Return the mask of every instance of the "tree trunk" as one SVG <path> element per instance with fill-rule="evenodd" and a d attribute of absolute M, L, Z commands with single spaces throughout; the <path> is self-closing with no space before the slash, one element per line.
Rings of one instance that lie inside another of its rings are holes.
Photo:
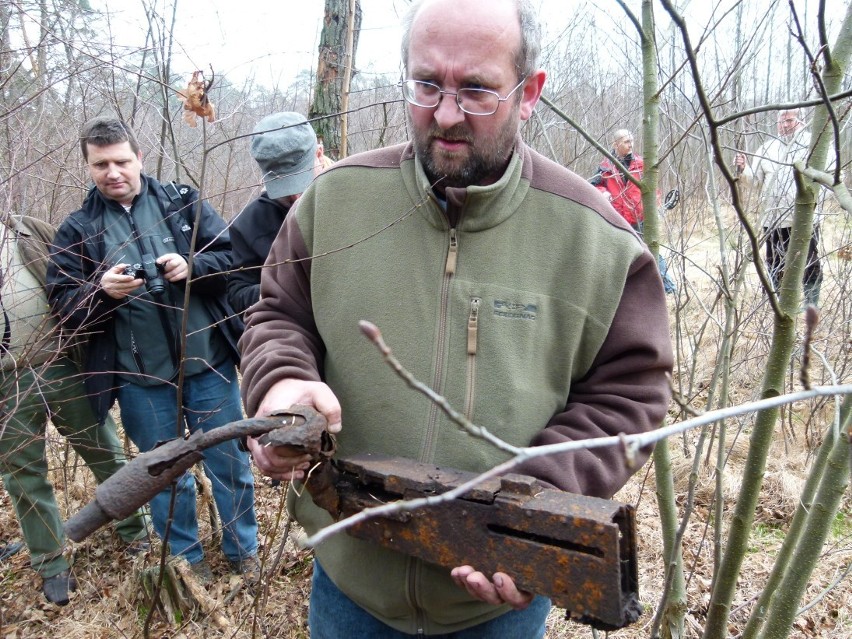
<path fill-rule="evenodd" d="M 652 0 L 642 0 L 641 39 L 643 78 L 643 153 L 645 161 L 645 171 L 641 184 L 643 207 L 645 212 L 644 229 L 644 238 L 655 257 L 659 256 L 659 222 L 657 197 L 659 174 L 659 115 L 660 97 L 657 73 L 658 66 L 654 16 Z M 663 533 L 663 555 L 665 559 L 668 591 L 663 594 L 662 608 L 658 613 L 658 618 L 662 620 L 661 636 L 665 639 L 676 639 L 683 637 L 686 600 L 682 555 L 679 538 L 677 534 L 678 524 L 677 510 L 668 441 L 656 445 L 653 455 L 655 469 L 656 491 Z"/>
<path fill-rule="evenodd" d="M 313 124 L 317 135 L 323 139 L 326 153 L 334 159 L 339 159 L 342 151 L 341 119 L 340 115 L 343 108 L 344 94 L 348 92 L 352 74 L 346 67 L 354 68 L 354 64 L 361 21 L 360 1 L 355 0 L 354 5 L 355 11 L 351 21 L 353 27 L 351 35 L 351 57 L 346 55 L 347 49 L 347 26 L 350 22 L 350 0 L 326 0 L 324 22 L 320 40 L 317 70 L 317 79 L 313 99 L 308 116 L 311 120 L 321 118 Z"/>

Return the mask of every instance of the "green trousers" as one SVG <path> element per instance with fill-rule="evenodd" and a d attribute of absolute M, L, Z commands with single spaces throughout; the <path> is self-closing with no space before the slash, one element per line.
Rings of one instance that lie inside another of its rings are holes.
<path fill-rule="evenodd" d="M 79 369 L 68 358 L 60 358 L 54 362 L 33 368 L 19 368 L 13 373 L 0 373 L 0 396 L 3 411 L 0 423 L 0 475 L 14 505 L 25 541 L 29 549 L 32 567 L 46 579 L 70 567 L 63 553 L 64 541 L 63 524 L 52 486 L 48 480 L 45 440 L 47 421 L 51 421 L 86 463 L 99 483 L 118 471 L 126 462 L 113 419 L 109 416 L 104 424 L 99 424 L 87 398 Z M 140 511 L 116 525 L 116 531 L 124 541 L 129 542 L 147 536 L 146 521 Z"/>

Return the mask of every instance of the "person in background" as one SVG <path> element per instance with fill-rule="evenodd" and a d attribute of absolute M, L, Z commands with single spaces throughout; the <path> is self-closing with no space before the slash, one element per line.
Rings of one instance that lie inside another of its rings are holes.
<path fill-rule="evenodd" d="M 628 222 L 639 235 L 643 238 L 644 214 L 641 191 L 638 186 L 629 180 L 622 169 L 606 158 L 601 162 L 596 173 L 590 181 L 608 200 L 619 214 Z M 628 129 L 619 129 L 613 134 L 612 153 L 634 178 L 641 181 L 644 170 L 644 160 L 634 152 L 634 137 Z M 676 293 L 676 287 L 668 272 L 667 264 L 662 255 L 658 255 L 658 266 L 663 282 L 665 293 L 670 294 Z"/>
<path fill-rule="evenodd" d="M 766 262 L 773 285 L 777 291 L 783 274 L 784 265 L 789 246 L 796 194 L 793 163 L 807 159 L 811 136 L 798 109 L 779 111 L 777 118 L 777 136 L 770 137 L 755 153 L 752 162 L 748 162 L 744 153 L 738 152 L 735 157 L 735 168 L 746 181 L 760 185 L 759 205 L 761 213 L 760 220 L 766 245 Z M 817 217 L 814 221 L 803 279 L 805 304 L 818 306 L 822 280 L 822 271 L 819 258 L 819 212 L 824 198 L 819 198 L 817 206 Z"/>
<path fill-rule="evenodd" d="M 77 583 L 64 552 L 65 539 L 62 520 L 52 485 L 49 481 L 45 439 L 49 419 L 86 463 L 99 483 L 122 468 L 126 462 L 112 417 L 99 422 L 89 403 L 78 365 L 69 356 L 68 344 L 61 339 L 44 290 L 49 248 L 54 236 L 54 227 L 36 218 L 3 216 L 0 226 L 0 305 L 4 327 L 0 356 L 0 399 L 3 403 L 0 424 L 0 475 L 13 503 L 30 556 L 30 565 L 42 578 L 42 590 L 47 601 L 65 606 Z M 145 519 L 140 511 L 116 524 L 116 531 L 131 554 L 145 551 L 150 547 Z M 7 545 L 3 550 L 3 559 L 16 553 L 14 545 Z"/>
<path fill-rule="evenodd" d="M 70 214 L 59 227 L 50 256 L 48 291 L 51 304 L 67 333 L 86 335 L 86 387 L 100 421 L 117 399 L 125 432 L 143 453 L 160 443 L 199 429 L 206 431 L 243 418 L 235 365 L 239 358 L 236 340 L 243 326 L 228 304 L 225 291 L 231 248 L 227 225 L 206 201 L 201 203 L 199 221 L 195 230 L 198 193 L 186 186 L 164 185 L 143 173 L 142 156 L 136 137 L 126 124 L 113 118 L 97 118 L 85 124 L 80 135 L 81 151 L 94 185 L 80 209 Z M 253 477 L 247 453 L 233 440 L 205 450 L 203 463 L 223 525 L 222 547 L 233 571 L 242 575 L 250 585 L 259 578 Z M 203 582 L 213 578 L 199 540 L 194 477 L 188 471 L 178 479 L 174 509 L 170 508 L 171 488 L 165 489 L 150 501 L 155 531 L 169 544 L 172 554 L 185 557 Z M 194 231 L 196 239 L 191 282 L 188 264 Z M 178 384 L 181 380 L 182 418 L 179 422 Z M 184 308 L 185 288 L 191 285 L 188 306 Z M 180 338 L 186 310 L 186 341 Z"/>
<path fill-rule="evenodd" d="M 341 456 L 363 453 L 400 456 L 439 466 L 481 473 L 508 459 L 508 453 L 466 433 L 427 398 L 409 389 L 358 330 L 360 319 L 373 321 L 403 364 L 472 420 L 514 446 L 531 446 L 648 431 L 658 427 L 667 412 L 673 361 L 665 297 L 653 256 L 628 225 L 585 180 L 528 148 L 520 134 L 521 124 L 530 118 L 544 86 L 545 72 L 538 67 L 541 27 L 528 0 L 425 0 L 414 4 L 405 20 L 402 53 L 406 76 L 401 85 L 413 138 L 410 143 L 349 156 L 313 181 L 283 224 L 261 277 L 261 299 L 248 310 L 241 345 L 244 402 L 249 415 L 266 415 L 297 403 L 312 405 L 327 418 Z M 312 639 L 429 636 L 532 639 L 543 637 L 550 600 L 520 590 L 508 573 L 485 574 L 470 564 L 449 570 L 341 533 L 317 546 L 308 618 Z M 531 459 L 515 469 L 554 487 L 598 497 L 611 497 L 633 474 L 616 448 Z M 275 479 L 305 481 L 311 460 L 287 447 L 264 446 L 251 437 L 246 441 L 260 470 Z M 296 489 L 288 504 L 309 535 L 332 522 L 331 516 L 313 502 L 307 490 Z"/>
<path fill-rule="evenodd" d="M 321 136 L 317 136 L 317 143 L 315 173 L 317 175 L 331 167 L 335 162 L 324 153 L 324 143 Z"/>
<path fill-rule="evenodd" d="M 321 168 L 323 155 L 314 131 L 303 116 L 294 112 L 280 112 L 265 117 L 254 128 L 251 140 L 251 153 L 263 175 L 264 192 L 250 203 L 231 221 L 230 232 L 232 247 L 232 269 L 229 274 L 227 288 L 229 302 L 236 312 L 243 313 L 260 298 L 260 283 L 262 267 L 266 260 L 271 246 L 290 210 Z"/>

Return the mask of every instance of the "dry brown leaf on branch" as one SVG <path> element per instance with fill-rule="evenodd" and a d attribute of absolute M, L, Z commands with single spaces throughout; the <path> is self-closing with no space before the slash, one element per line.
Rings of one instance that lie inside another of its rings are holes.
<path fill-rule="evenodd" d="M 215 78 L 211 77 L 210 81 L 205 83 L 203 71 L 197 70 L 193 72 L 192 77 L 188 83 L 187 88 L 183 91 L 178 91 L 178 97 L 183 102 L 184 108 L 184 119 L 190 127 L 196 127 L 197 116 L 201 116 L 211 123 L 215 121 L 215 109 L 213 103 L 208 100 L 208 92 Z"/>

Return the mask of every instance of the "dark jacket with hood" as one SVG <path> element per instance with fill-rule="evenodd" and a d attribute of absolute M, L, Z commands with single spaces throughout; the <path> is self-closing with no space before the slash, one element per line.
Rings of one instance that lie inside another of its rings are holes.
<path fill-rule="evenodd" d="M 269 198 L 265 190 L 258 198 L 247 205 L 232 221 L 230 227 L 230 234 L 232 245 L 232 270 L 229 275 L 227 289 L 229 302 L 236 312 L 242 314 L 260 298 L 260 290 L 261 268 L 267 259 L 271 247 L 291 207 Z"/>

